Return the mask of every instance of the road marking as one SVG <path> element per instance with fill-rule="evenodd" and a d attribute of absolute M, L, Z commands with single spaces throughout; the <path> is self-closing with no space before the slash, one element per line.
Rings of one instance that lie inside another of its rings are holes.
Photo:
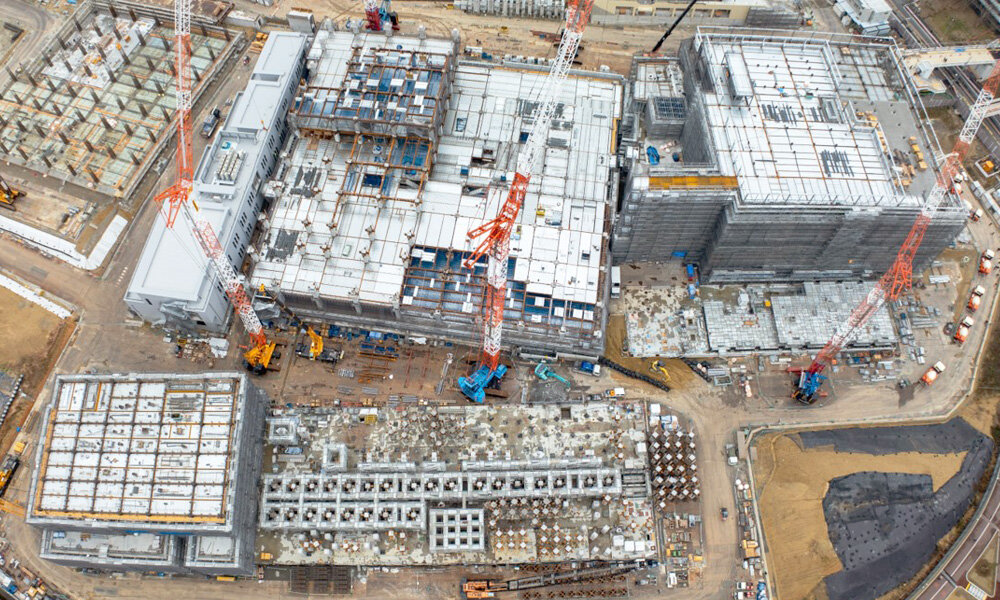
<path fill-rule="evenodd" d="M 971 582 L 969 582 L 965 589 L 978 600 L 986 600 L 987 596 L 986 592 Z"/>

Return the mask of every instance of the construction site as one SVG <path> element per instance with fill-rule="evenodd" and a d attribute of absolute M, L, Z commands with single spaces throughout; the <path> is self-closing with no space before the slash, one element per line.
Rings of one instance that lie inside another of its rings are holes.
<path fill-rule="evenodd" d="M 26 30 L 31 61 L 7 65 L 0 106 L 1 203 L 0 226 L 47 257 L 0 239 L 24 291 L 16 296 L 56 315 L 35 320 L 65 344 L 43 355 L 17 323 L 0 322 L 23 348 L 18 361 L 2 361 L 0 440 L 12 442 L 0 470 L 0 588 L 41 599 L 39 580 L 91 597 L 116 597 L 141 580 L 142 594 L 253 598 L 340 594 L 408 598 L 655 598 L 875 600 L 916 577 L 974 504 L 993 463 L 994 444 L 978 422 L 896 427 L 888 418 L 938 419 L 976 380 L 996 302 L 996 215 L 977 208 L 961 167 L 1000 84 L 1000 70 L 985 72 L 992 48 L 973 49 L 982 88 L 959 131 L 939 134 L 921 99 L 947 52 L 922 60 L 892 39 L 818 30 L 785 8 L 747 1 L 669 6 L 654 22 L 674 21 L 651 53 L 636 53 L 627 72 L 595 64 L 607 43 L 583 47 L 592 13 L 611 24 L 646 15 L 594 2 L 462 2 L 440 8 L 372 0 L 336 10 L 175 0 L 149 4 L 88 0 L 43 34 Z M 545 56 L 513 55 L 442 18 L 427 28 L 406 10 L 530 16 L 562 21 L 560 32 L 530 31 Z M 34 360 L 39 400 L 9 428 L 3 420 Z M 785 23 L 789 30 L 702 26 L 667 37 L 691 9 L 698 24 Z"/>
<path fill-rule="evenodd" d="M 299 408 L 282 410 L 268 420 L 258 547 L 277 563 L 324 563 L 372 565 L 463 564 L 528 564 L 577 560 L 627 560 L 657 556 L 658 537 L 654 525 L 645 410 L 642 405 L 586 404 L 563 407 L 463 407 L 407 403 L 378 408 Z M 686 465 L 684 499 L 694 500 L 698 494 L 695 444 L 686 438 L 682 448 L 670 450 Z M 662 430 L 658 417 L 651 427 Z"/>

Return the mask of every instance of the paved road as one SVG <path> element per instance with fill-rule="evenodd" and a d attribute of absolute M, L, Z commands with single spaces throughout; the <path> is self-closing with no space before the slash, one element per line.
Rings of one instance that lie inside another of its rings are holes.
<path fill-rule="evenodd" d="M 967 575 L 987 546 L 1000 529 L 1000 486 L 992 486 L 989 497 L 984 498 L 981 504 L 983 507 L 980 518 L 970 525 L 961 544 L 952 551 L 938 574 L 922 592 L 910 598 L 910 600 L 944 600 L 958 587 L 964 588 L 968 582 Z M 986 590 L 988 597 L 993 597 L 994 589 Z"/>

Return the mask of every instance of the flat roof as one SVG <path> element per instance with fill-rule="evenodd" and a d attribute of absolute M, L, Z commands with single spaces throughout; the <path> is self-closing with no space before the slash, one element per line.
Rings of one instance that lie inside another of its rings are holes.
<path fill-rule="evenodd" d="M 245 89 L 237 95 L 223 125 L 198 162 L 189 203 L 199 209 L 199 216 L 211 224 L 224 248 L 228 248 L 237 228 L 232 214 L 244 203 L 262 153 L 272 151 L 265 147 L 266 136 L 260 134 L 278 125 L 285 117 L 287 107 L 278 104 L 291 82 L 294 57 L 304 54 L 307 36 L 289 32 L 275 32 L 270 35 Z M 191 302 L 200 300 L 215 277 L 185 217 L 181 215 L 169 230 L 162 212 L 157 216 L 138 262 L 127 295 L 131 297 L 147 295 Z"/>
<path fill-rule="evenodd" d="M 173 523 L 227 523 L 232 502 L 231 488 L 237 468 L 238 426 L 245 401 L 244 376 L 233 373 L 194 375 L 75 375 L 58 377 L 45 422 L 30 499 L 30 518 L 36 523 L 47 518 L 55 519 Z"/>

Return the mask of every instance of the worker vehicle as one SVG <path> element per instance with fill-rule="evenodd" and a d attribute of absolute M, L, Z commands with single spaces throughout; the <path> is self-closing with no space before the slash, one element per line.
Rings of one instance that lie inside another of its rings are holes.
<path fill-rule="evenodd" d="M 938 361 L 927 370 L 920 380 L 926 385 L 932 385 L 936 380 L 946 369 L 946 365 L 942 362 Z"/>
<path fill-rule="evenodd" d="M 984 211 L 981 209 L 976 209 L 970 212 L 970 217 L 972 221 L 977 222 L 981 220 L 984 215 Z"/>
<path fill-rule="evenodd" d="M 201 136 L 205 138 L 211 138 L 221 120 L 221 112 L 218 106 L 216 106 L 203 122 L 201 130 Z"/>
<path fill-rule="evenodd" d="M 655 561 L 636 560 L 638 561 L 605 563 L 598 566 L 588 566 L 567 571 L 548 573 L 517 579 L 505 581 L 481 580 L 464 580 L 461 587 L 462 596 L 463 600 L 478 600 L 495 597 L 500 593 L 512 591 L 518 591 L 569 584 L 578 583 L 602 577 L 622 575 L 638 569 L 656 567 Z"/>
<path fill-rule="evenodd" d="M 967 315 L 959 324 L 956 329 L 953 339 L 959 343 L 964 343 L 968 336 L 971 328 L 974 324 L 974 320 Z"/>
<path fill-rule="evenodd" d="M 984 287 L 980 285 L 975 288 L 970 295 L 967 307 L 970 311 L 975 312 L 981 304 L 982 299 L 986 291 Z"/>
<path fill-rule="evenodd" d="M 17 585 L 13 580 L 6 572 L 0 571 L 0 586 L 3 590 L 9 594 L 15 594 L 17 591 Z"/>
<path fill-rule="evenodd" d="M 597 377 L 599 377 L 601 372 L 601 366 L 597 364 L 587 361 L 580 361 L 577 365 L 576 369 L 581 372 Z"/>
<path fill-rule="evenodd" d="M 0 178 L 0 207 L 6 208 L 10 210 L 16 210 L 14 203 L 17 198 L 25 195 L 23 191 L 12 188 L 1 175 Z"/>
<path fill-rule="evenodd" d="M 725 521 L 729 518 L 729 513 L 728 508 L 724 507 L 722 507 L 720 511 L 720 515 L 722 520 Z"/>
<path fill-rule="evenodd" d="M 614 398 L 623 397 L 626 395 L 625 388 L 621 387 L 612 388 L 607 390 L 604 394 L 608 397 Z"/>
<path fill-rule="evenodd" d="M 992 270 L 992 261 L 996 255 L 995 254 L 992 249 L 986 249 L 981 256 L 979 266 L 979 273 L 984 274 L 989 274 Z"/>

